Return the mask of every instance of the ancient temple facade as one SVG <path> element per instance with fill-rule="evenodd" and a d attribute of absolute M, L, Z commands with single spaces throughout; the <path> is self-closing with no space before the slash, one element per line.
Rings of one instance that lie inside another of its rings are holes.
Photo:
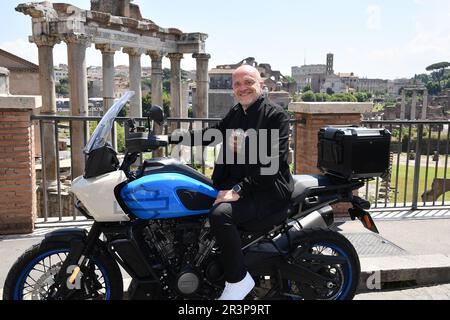
<path fill-rule="evenodd" d="M 103 105 L 106 110 L 113 104 L 115 98 L 114 89 L 114 56 L 116 52 L 121 51 L 129 55 L 130 90 L 136 93 L 130 104 L 130 117 L 142 117 L 141 86 L 141 56 L 146 55 L 151 59 L 152 71 L 152 104 L 162 105 L 162 58 L 169 58 L 171 65 L 171 93 L 172 115 L 178 118 L 181 114 L 181 60 L 185 54 L 192 54 L 197 64 L 197 92 L 195 104 L 196 115 L 200 117 L 208 117 L 208 64 L 210 56 L 205 53 L 205 42 L 208 34 L 200 33 L 185 33 L 176 28 L 162 28 L 150 20 L 142 17 L 139 7 L 128 0 L 92 0 L 90 10 L 85 10 L 69 4 L 45 2 L 19 4 L 15 10 L 31 17 L 32 34 L 28 39 L 38 47 L 40 92 L 42 96 L 41 115 L 56 115 L 56 102 L 53 51 L 55 45 L 61 42 L 67 43 L 71 114 L 75 116 L 88 116 L 88 92 L 86 60 L 86 49 L 94 45 L 102 53 L 103 91 Z M 82 123 L 74 123 L 72 144 L 73 176 L 82 175 L 84 168 L 84 157 L 82 153 L 84 138 Z M 51 138 L 53 130 L 52 123 L 44 124 L 44 134 L 49 137 L 43 149 L 47 160 L 46 171 L 48 180 L 56 180 L 55 155 L 55 141 Z"/>

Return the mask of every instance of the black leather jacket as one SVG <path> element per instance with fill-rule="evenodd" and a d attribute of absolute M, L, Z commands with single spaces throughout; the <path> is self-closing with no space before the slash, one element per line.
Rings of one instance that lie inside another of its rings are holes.
<path fill-rule="evenodd" d="M 249 129 L 255 129 L 259 136 L 259 129 L 267 129 L 267 146 L 270 154 L 270 146 L 278 143 L 278 154 L 270 155 L 272 160 L 278 161 L 279 167 L 275 174 L 267 175 L 261 175 L 261 169 L 270 167 L 270 164 L 263 164 L 259 156 L 256 163 L 248 161 L 248 151 L 245 164 L 226 164 L 225 161 L 227 152 L 231 152 L 228 145 L 225 140 L 219 156 L 219 159 L 222 159 L 221 163 L 216 163 L 212 177 L 215 187 L 221 190 L 229 190 L 237 183 L 241 184 L 243 197 L 250 196 L 261 199 L 268 198 L 272 200 L 289 200 L 293 191 L 294 185 L 293 179 L 291 175 L 288 162 L 289 144 L 289 115 L 279 106 L 271 103 L 265 98 L 261 97 L 251 106 L 245 112 L 240 104 L 235 105 L 224 118 L 220 122 L 213 126 L 202 130 L 202 134 L 208 129 L 212 128 L 220 130 L 225 139 L 227 129 L 241 129 L 245 131 Z M 270 129 L 275 129 L 279 130 L 279 138 L 275 141 L 270 134 Z M 202 145 L 214 145 L 209 141 L 203 140 Z M 191 141 L 193 141 L 194 134 L 199 134 L 199 132 L 191 131 Z M 260 146 L 258 143 L 258 156 Z M 249 146 L 246 144 L 247 152 Z"/>

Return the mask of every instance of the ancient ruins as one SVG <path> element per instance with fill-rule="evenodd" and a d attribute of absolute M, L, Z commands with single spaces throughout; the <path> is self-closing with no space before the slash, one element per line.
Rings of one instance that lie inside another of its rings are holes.
<path fill-rule="evenodd" d="M 142 17 L 139 7 L 128 0 L 92 0 L 90 10 L 84 10 L 70 4 L 45 2 L 19 4 L 15 10 L 32 18 L 32 34 L 29 39 L 38 46 L 40 73 L 40 90 L 42 97 L 41 115 L 56 115 L 56 103 L 53 52 L 54 45 L 61 42 L 67 43 L 71 110 L 72 116 L 88 116 L 88 93 L 86 63 L 86 49 L 92 45 L 101 52 L 103 61 L 103 91 L 104 109 L 110 108 L 114 100 L 114 53 L 120 50 L 129 55 L 130 81 L 130 90 L 137 92 L 130 106 L 130 116 L 139 118 L 142 114 L 141 89 L 141 55 L 148 55 L 152 65 L 152 104 L 162 105 L 162 59 L 166 57 L 171 61 L 171 100 L 174 118 L 181 116 L 181 60 L 185 54 L 192 54 L 197 63 L 197 91 L 195 105 L 195 114 L 199 117 L 208 117 L 208 62 L 211 55 L 205 54 L 205 42 L 208 34 L 200 33 L 185 33 L 175 28 L 162 28 L 152 21 Z M 72 133 L 72 177 L 84 174 L 84 156 L 82 152 L 85 134 L 82 122 L 73 121 Z M 44 124 L 43 132 L 46 138 L 44 147 L 46 180 L 50 183 L 56 183 L 56 167 L 54 129 L 52 121 Z"/>

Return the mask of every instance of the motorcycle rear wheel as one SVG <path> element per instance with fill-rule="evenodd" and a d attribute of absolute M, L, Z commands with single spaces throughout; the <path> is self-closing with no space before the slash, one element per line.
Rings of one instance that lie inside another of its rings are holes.
<path fill-rule="evenodd" d="M 320 287 L 316 287 L 301 281 L 297 281 L 290 279 L 282 279 L 281 285 L 277 279 L 272 279 L 273 288 L 278 288 L 275 294 L 278 298 L 294 300 L 351 300 L 354 296 L 359 283 L 360 273 L 360 264 L 358 256 L 355 249 L 348 239 L 339 233 L 328 229 L 306 229 L 300 231 L 293 240 L 294 247 L 292 251 L 293 255 L 297 261 L 308 268 L 312 271 L 330 279 L 327 283 Z M 338 256 L 344 259 L 346 263 L 340 264 L 326 264 L 316 261 L 310 255 L 319 255 Z M 307 258 L 303 257 L 301 253 L 307 253 Z"/>

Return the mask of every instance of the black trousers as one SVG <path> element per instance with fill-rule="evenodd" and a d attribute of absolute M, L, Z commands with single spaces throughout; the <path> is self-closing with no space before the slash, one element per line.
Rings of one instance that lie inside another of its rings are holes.
<path fill-rule="evenodd" d="M 222 259 L 225 275 L 225 280 L 230 283 L 235 283 L 241 281 L 247 273 L 247 269 L 244 263 L 240 233 L 238 229 L 240 225 L 247 223 L 253 220 L 257 223 L 261 219 L 271 213 L 271 210 L 267 210 L 268 206 L 261 206 L 262 202 L 257 199 L 252 197 L 242 198 L 235 202 L 224 202 L 214 206 L 210 212 L 210 220 L 211 230 L 216 239 L 219 246 L 222 252 Z M 267 198 L 263 202 L 267 203 Z"/>

